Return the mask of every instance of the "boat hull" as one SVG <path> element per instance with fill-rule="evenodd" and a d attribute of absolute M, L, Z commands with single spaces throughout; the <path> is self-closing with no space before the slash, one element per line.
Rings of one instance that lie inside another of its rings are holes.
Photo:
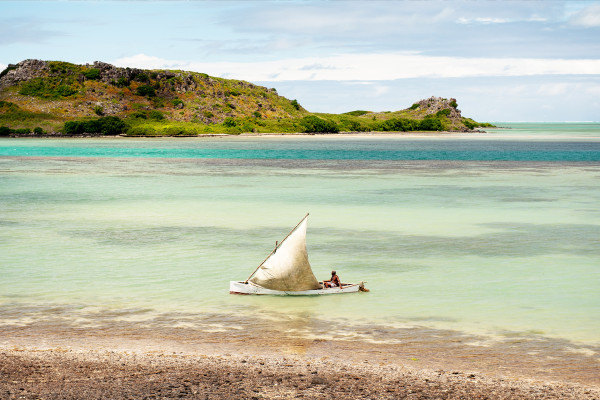
<path fill-rule="evenodd" d="M 296 291 L 282 291 L 269 289 L 256 285 L 251 282 L 245 283 L 246 282 L 230 281 L 230 294 L 262 295 L 282 295 L 299 296 L 322 295 L 336 294 L 349 293 L 353 293 L 361 291 L 361 287 L 364 291 L 364 284 L 344 284 L 342 288 L 324 288 L 312 290 Z"/>

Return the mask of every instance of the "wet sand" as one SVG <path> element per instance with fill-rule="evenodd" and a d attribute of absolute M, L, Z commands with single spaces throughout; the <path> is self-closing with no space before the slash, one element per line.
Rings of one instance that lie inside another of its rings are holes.
<path fill-rule="evenodd" d="M 350 399 L 600 399 L 599 362 L 596 351 L 586 355 L 584 349 L 558 350 L 555 345 L 522 340 L 489 346 L 467 344 L 472 338 L 461 338 L 451 333 L 444 337 L 444 331 L 422 332 L 399 344 L 370 343 L 366 341 L 309 339 L 290 336 L 244 335 L 224 337 L 222 333 L 192 332 L 181 330 L 138 331 L 129 329 L 120 331 L 57 330 L 3 327 L 0 331 L 0 399 L 96 399 L 105 398 L 290 399 L 294 398 L 323 399 L 343 398 Z"/>

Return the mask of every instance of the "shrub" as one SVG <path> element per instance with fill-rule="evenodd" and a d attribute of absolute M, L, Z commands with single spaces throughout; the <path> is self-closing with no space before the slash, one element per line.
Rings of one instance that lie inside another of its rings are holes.
<path fill-rule="evenodd" d="M 149 85 L 140 85 L 136 90 L 136 94 L 142 96 L 151 97 L 155 97 L 156 93 L 155 88 Z"/>
<path fill-rule="evenodd" d="M 75 70 L 79 68 L 77 65 L 71 63 L 60 61 L 53 61 L 48 63 L 51 72 L 55 73 L 66 74 L 70 72 L 74 72 Z"/>
<path fill-rule="evenodd" d="M 115 85 L 118 87 L 125 87 L 130 85 L 130 83 L 128 79 L 124 77 L 119 77 L 117 80 Z"/>
<path fill-rule="evenodd" d="M 63 130 L 65 134 L 73 135 L 87 133 L 101 133 L 105 135 L 117 135 L 126 132 L 128 127 L 121 119 L 115 116 L 106 116 L 94 120 L 80 121 L 68 121 L 64 123 Z"/>
<path fill-rule="evenodd" d="M 155 110 L 151 110 L 148 115 L 150 119 L 155 120 L 162 120 L 165 118 L 163 114 L 159 111 Z"/>
<path fill-rule="evenodd" d="M 45 78 L 37 77 L 28 81 L 23 84 L 19 93 L 23 95 L 52 99 L 57 99 L 63 97 L 68 97 L 77 93 L 79 89 L 79 84 L 73 79 L 62 79 L 59 77 L 49 77 Z"/>
<path fill-rule="evenodd" d="M 174 107 L 178 107 L 180 104 L 183 108 L 184 105 L 184 102 L 180 99 L 177 98 L 172 100 L 172 104 Z"/>
<path fill-rule="evenodd" d="M 151 126 L 138 126 L 130 128 L 127 132 L 127 136 L 155 136 L 158 134 L 155 128 Z"/>
<path fill-rule="evenodd" d="M 100 125 L 100 132 L 105 135 L 117 135 L 123 133 L 127 130 L 127 126 L 124 121 L 119 118 L 115 116 L 106 116 L 108 117 L 103 117 L 98 120 Z"/>
<path fill-rule="evenodd" d="M 342 120 L 341 123 L 343 130 L 354 132 L 362 132 L 368 130 L 367 126 L 363 126 L 360 122 L 353 120 Z"/>
<path fill-rule="evenodd" d="M 439 118 L 428 116 L 426 118 L 421 121 L 419 125 L 419 129 L 425 131 L 439 131 L 443 130 L 443 125 Z"/>
<path fill-rule="evenodd" d="M 476 126 L 477 128 L 477 124 L 472 121 L 471 121 L 467 119 L 463 119 L 463 123 L 468 129 L 473 130 Z"/>
<path fill-rule="evenodd" d="M 449 105 L 454 108 L 457 108 L 458 104 L 457 104 L 456 100 L 452 99 L 452 100 Z"/>
<path fill-rule="evenodd" d="M 236 122 L 234 118 L 230 117 L 226 117 L 224 121 L 223 122 L 223 126 L 228 127 L 234 127 L 236 126 Z"/>
<path fill-rule="evenodd" d="M 133 113 L 132 112 L 131 117 L 139 119 L 147 119 L 147 114 L 145 112 L 141 111 L 137 111 Z"/>
<path fill-rule="evenodd" d="M 291 105 L 297 110 L 300 110 L 300 105 L 296 99 L 295 99 L 291 101 Z"/>
<path fill-rule="evenodd" d="M 449 116 L 451 112 L 451 110 L 446 108 L 446 109 L 439 110 L 436 114 L 437 117 L 445 116 Z"/>
<path fill-rule="evenodd" d="M 44 133 L 43 129 L 40 127 L 35 127 L 33 131 L 36 134 L 40 135 Z"/>
<path fill-rule="evenodd" d="M 415 110 L 415 109 L 419 108 L 419 104 L 418 103 L 414 103 L 409 109 L 411 110 Z"/>
<path fill-rule="evenodd" d="M 139 82 L 149 82 L 149 80 L 148 76 L 144 73 L 139 73 L 133 77 L 133 79 Z"/>
<path fill-rule="evenodd" d="M 94 113 L 100 116 L 104 115 L 103 107 L 102 107 L 98 105 L 94 107 Z"/>
<path fill-rule="evenodd" d="M 203 111 L 203 114 L 205 118 L 209 118 L 209 119 L 214 117 L 214 114 L 212 112 L 208 111 Z"/>
<path fill-rule="evenodd" d="M 419 129 L 419 121 L 411 119 L 399 118 L 394 118 L 382 122 L 377 126 L 377 130 L 388 131 L 398 131 L 396 132 L 405 131 L 414 131 Z"/>
<path fill-rule="evenodd" d="M 335 122 L 329 120 L 325 120 L 316 116 L 306 116 L 299 121 L 304 128 L 303 132 L 310 133 L 335 133 L 339 132 L 339 128 Z"/>
<path fill-rule="evenodd" d="M 72 135 L 79 134 L 83 133 L 83 125 L 81 121 L 66 121 L 63 126 L 63 132 L 68 135 Z"/>
<path fill-rule="evenodd" d="M 92 68 L 84 72 L 84 75 L 86 79 L 92 80 L 96 80 L 100 79 L 100 70 L 95 68 Z"/>
<path fill-rule="evenodd" d="M 11 133 L 11 129 L 9 127 L 3 126 L 1 127 L 0 128 L 0 136 L 9 136 Z"/>
<path fill-rule="evenodd" d="M 345 115 L 356 116 L 360 116 L 364 115 L 368 113 L 368 111 L 360 110 L 356 110 L 354 111 L 346 112 Z"/>
<path fill-rule="evenodd" d="M 260 112 L 256 111 L 254 113 L 253 111 L 253 116 L 257 118 L 261 118 L 262 116 Z"/>

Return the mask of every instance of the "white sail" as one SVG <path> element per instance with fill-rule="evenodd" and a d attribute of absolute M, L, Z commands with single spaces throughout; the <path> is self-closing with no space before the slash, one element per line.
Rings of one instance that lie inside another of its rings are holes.
<path fill-rule="evenodd" d="M 322 288 L 313 273 L 308 258 L 306 244 L 307 216 L 301 222 L 276 249 L 258 269 L 254 275 L 249 281 L 255 284 L 268 289 L 284 291 L 302 291 Z"/>

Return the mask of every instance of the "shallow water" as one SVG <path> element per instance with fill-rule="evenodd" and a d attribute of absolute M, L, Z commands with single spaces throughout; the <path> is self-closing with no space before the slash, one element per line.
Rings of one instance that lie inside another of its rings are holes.
<path fill-rule="evenodd" d="M 359 338 L 394 342 L 398 328 L 425 327 L 503 338 L 519 335 L 566 340 L 591 345 L 600 345 L 600 126 L 599 125 L 519 125 L 487 134 L 419 137 L 253 137 L 140 140 L 124 139 L 7 139 L 0 142 L 0 325 L 59 324 L 89 329 L 125 326 L 178 327 L 235 334 L 249 323 L 309 337 Z M 228 294 L 228 281 L 245 279 L 306 212 L 310 212 L 308 250 L 315 275 L 322 279 L 334 268 L 345 282 L 367 281 L 371 292 L 340 296 L 296 298 L 236 296 Z"/>

